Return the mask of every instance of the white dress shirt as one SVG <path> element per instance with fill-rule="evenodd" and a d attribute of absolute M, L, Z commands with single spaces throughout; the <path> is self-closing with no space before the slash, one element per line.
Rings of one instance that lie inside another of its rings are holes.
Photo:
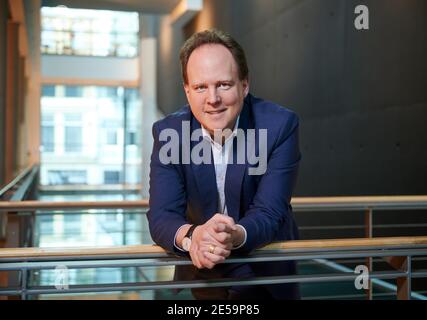
<path fill-rule="evenodd" d="M 233 139 L 236 135 L 240 116 L 239 116 L 236 121 L 232 134 L 226 138 L 223 145 L 214 141 L 208 131 L 202 126 L 203 138 L 210 142 L 212 152 L 216 178 L 216 182 L 218 195 L 218 199 L 217 212 L 228 215 L 227 207 L 225 200 L 225 180 L 228 160 L 231 152 L 232 153 Z M 241 247 L 246 243 L 247 235 L 246 229 L 240 225 L 236 225 L 243 229 L 244 235 L 244 241 L 238 246 L 232 249 L 237 249 Z M 175 235 L 175 247 L 182 251 L 182 250 L 176 243 L 176 237 L 179 231 L 183 226 L 181 226 L 177 231 Z"/>

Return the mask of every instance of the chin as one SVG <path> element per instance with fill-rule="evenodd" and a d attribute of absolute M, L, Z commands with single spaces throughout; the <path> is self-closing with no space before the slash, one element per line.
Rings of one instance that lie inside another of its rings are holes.
<path fill-rule="evenodd" d="M 225 124 L 222 122 L 212 122 L 208 124 L 207 128 L 210 128 L 210 130 L 222 130 L 226 128 L 227 126 L 227 124 Z"/>

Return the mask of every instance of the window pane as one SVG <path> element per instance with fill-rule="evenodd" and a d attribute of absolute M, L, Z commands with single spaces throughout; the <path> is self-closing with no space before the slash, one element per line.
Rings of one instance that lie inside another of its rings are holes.
<path fill-rule="evenodd" d="M 82 128 L 80 127 L 75 126 L 71 127 L 65 127 L 65 151 L 68 152 L 81 152 L 82 148 Z"/>
<path fill-rule="evenodd" d="M 55 96 L 55 86 L 53 85 L 46 85 L 42 86 L 42 96 L 48 96 L 52 97 Z"/>
<path fill-rule="evenodd" d="M 112 183 L 120 183 L 139 184 L 141 180 L 141 148 L 140 143 L 142 112 L 141 102 L 138 89 L 111 87 L 85 86 L 73 86 L 55 85 L 55 96 L 44 96 L 41 100 L 41 121 L 40 125 L 42 146 L 41 155 L 41 174 L 40 179 L 42 185 L 78 182 L 93 185 L 100 185 L 104 183 L 104 171 L 117 171 L 106 179 Z M 125 96 L 127 100 L 126 148 L 123 141 L 124 123 L 124 100 Z M 86 172 L 78 176 L 68 174 L 69 171 L 76 171 L 78 169 Z M 126 177 L 122 177 L 122 169 L 126 165 Z M 78 97 L 70 97 L 65 95 L 81 95 Z M 64 174 L 60 174 L 63 170 Z"/>
<path fill-rule="evenodd" d="M 52 126 L 43 126 L 42 129 L 42 139 L 43 151 L 46 152 L 53 152 L 54 150 L 54 127 Z"/>
<path fill-rule="evenodd" d="M 82 97 L 83 95 L 83 88 L 79 86 L 66 86 L 65 89 L 65 96 L 68 97 Z"/>
<path fill-rule="evenodd" d="M 110 145 L 117 145 L 117 132 L 112 130 L 108 130 L 107 133 L 107 144 Z"/>
<path fill-rule="evenodd" d="M 120 174 L 119 171 L 105 171 L 104 174 L 104 183 L 107 184 L 117 184 L 120 182 L 119 179 Z"/>
<path fill-rule="evenodd" d="M 134 132 L 127 132 L 127 145 L 136 145 L 136 133 Z"/>
<path fill-rule="evenodd" d="M 49 184 L 54 185 L 58 185 L 79 184 L 86 184 L 87 179 L 86 176 L 86 171 L 80 170 L 49 170 L 48 173 Z"/>

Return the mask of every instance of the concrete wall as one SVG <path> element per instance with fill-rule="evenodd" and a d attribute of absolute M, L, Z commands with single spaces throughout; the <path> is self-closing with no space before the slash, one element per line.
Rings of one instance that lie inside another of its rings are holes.
<path fill-rule="evenodd" d="M 246 51 L 250 69 L 251 92 L 256 95 L 277 102 L 294 110 L 300 115 L 301 146 L 303 157 L 295 196 L 307 196 L 399 194 L 427 194 L 427 134 L 425 128 L 427 116 L 427 50 L 426 46 L 427 20 L 427 3 L 422 0 L 362 1 L 370 9 L 370 30 L 359 31 L 354 28 L 354 9 L 361 1 L 318 0 L 204 0 L 204 9 L 184 30 L 185 38 L 196 31 L 212 27 L 223 29 L 231 33 L 242 45 Z M 177 61 L 178 47 L 183 43 L 178 36 L 168 43 L 172 52 L 160 56 L 159 101 L 164 101 L 160 105 L 166 113 L 176 110 L 185 100 L 176 91 L 181 81 Z M 167 87 L 162 80 L 167 79 Z"/>

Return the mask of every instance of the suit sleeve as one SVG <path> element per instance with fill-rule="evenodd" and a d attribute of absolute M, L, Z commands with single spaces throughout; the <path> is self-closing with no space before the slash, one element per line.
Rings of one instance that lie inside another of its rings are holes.
<path fill-rule="evenodd" d="M 174 247 L 174 238 L 177 231 L 181 226 L 187 223 L 185 215 L 186 209 L 186 194 L 183 178 L 174 164 L 163 164 L 160 160 L 159 153 L 164 142 L 159 141 L 159 129 L 155 123 L 152 130 L 154 140 L 150 166 L 150 187 L 149 210 L 147 214 L 149 225 L 150 234 L 154 242 L 166 250 L 178 254 L 183 254 Z"/>
<path fill-rule="evenodd" d="M 247 239 L 245 244 L 239 250 L 239 252 L 248 252 L 265 245 L 274 241 L 279 230 L 285 223 L 290 222 L 285 220 L 291 219 L 290 202 L 293 190 L 296 182 L 298 167 L 301 157 L 299 148 L 298 135 L 299 120 L 296 114 L 292 113 L 292 115 L 287 122 L 282 128 L 275 143 L 267 164 L 267 168 L 259 183 L 257 191 L 249 208 L 245 213 L 244 217 L 240 219 L 238 223 L 242 225 L 247 231 Z"/>

